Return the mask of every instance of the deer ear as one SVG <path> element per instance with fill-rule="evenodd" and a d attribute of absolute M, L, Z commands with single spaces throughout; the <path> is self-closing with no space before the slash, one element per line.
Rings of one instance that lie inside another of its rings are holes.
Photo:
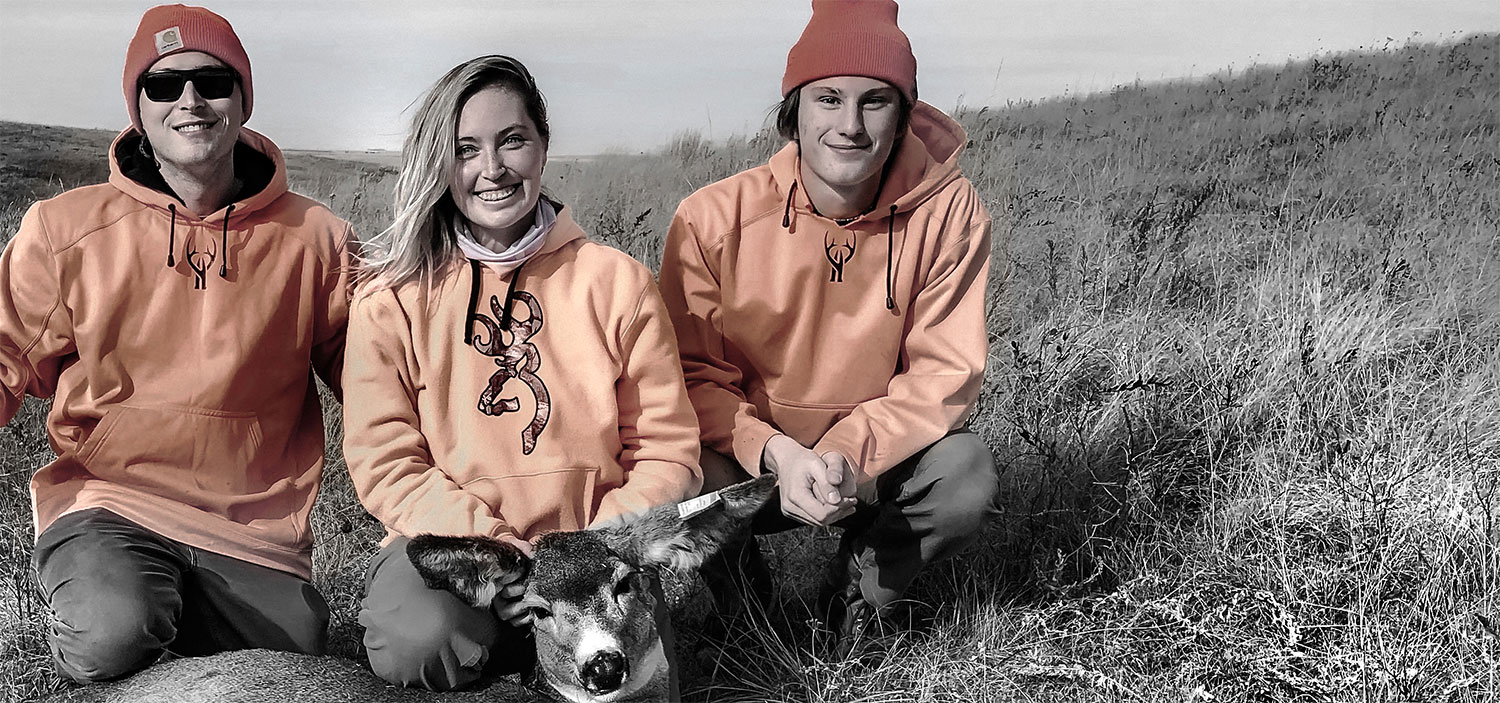
<path fill-rule="evenodd" d="M 429 588 L 447 590 L 473 607 L 487 609 L 503 585 L 525 577 L 530 565 L 530 559 L 513 545 L 487 537 L 469 537 L 420 535 L 411 539 L 406 548 L 406 555 Z"/>
<path fill-rule="evenodd" d="M 642 565 L 660 565 L 682 570 L 696 569 L 736 533 L 747 527 L 750 520 L 772 495 L 776 481 L 775 475 L 768 474 L 680 503 L 657 507 L 623 523 L 605 527 L 599 530 L 615 550 Z"/>

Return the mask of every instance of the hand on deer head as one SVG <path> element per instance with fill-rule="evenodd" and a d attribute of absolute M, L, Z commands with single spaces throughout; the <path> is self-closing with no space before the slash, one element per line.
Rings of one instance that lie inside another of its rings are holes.
<path fill-rule="evenodd" d="M 505 607 L 496 603 L 514 584 L 525 583 L 524 592 L 513 606 L 530 618 L 537 646 L 538 663 L 548 684 L 570 700 L 608 703 L 654 696 L 669 674 L 655 614 L 659 605 L 658 569 L 695 570 L 748 522 L 774 491 L 775 477 L 769 474 L 691 501 L 663 506 L 597 529 L 545 534 L 536 540 L 534 555 L 528 559 L 516 546 L 486 537 L 448 537 L 425 535 L 413 538 L 407 548 L 409 558 L 430 587 L 446 589 L 475 607 Z"/>

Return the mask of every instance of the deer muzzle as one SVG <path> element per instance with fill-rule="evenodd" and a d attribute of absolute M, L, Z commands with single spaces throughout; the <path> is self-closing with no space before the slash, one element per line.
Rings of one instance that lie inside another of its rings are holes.
<path fill-rule="evenodd" d="M 603 695 L 619 689 L 628 676 L 628 662 L 619 650 L 603 650 L 595 653 L 588 658 L 581 667 L 579 676 L 587 691 L 593 695 Z"/>

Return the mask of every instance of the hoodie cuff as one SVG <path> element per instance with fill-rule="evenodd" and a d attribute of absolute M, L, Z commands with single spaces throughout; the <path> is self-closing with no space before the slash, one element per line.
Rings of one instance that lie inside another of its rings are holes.
<path fill-rule="evenodd" d="M 489 536 L 493 538 L 510 537 L 520 538 L 504 520 L 485 516 L 476 516 L 475 520 L 476 534 Z"/>

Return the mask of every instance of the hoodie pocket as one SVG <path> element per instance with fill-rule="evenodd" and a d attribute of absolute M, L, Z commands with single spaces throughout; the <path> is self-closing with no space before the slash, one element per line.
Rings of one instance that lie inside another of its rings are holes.
<path fill-rule="evenodd" d="M 599 469 L 592 466 L 577 466 L 560 469 L 523 474 L 479 478 L 463 484 L 464 489 L 487 503 L 517 534 L 528 540 L 546 531 L 572 531 L 584 529 L 592 521 L 597 505 L 595 490 Z"/>
<path fill-rule="evenodd" d="M 264 492 L 278 477 L 268 477 L 256 467 L 263 441 L 261 428 L 254 414 L 175 406 L 139 406 L 119 404 L 111 408 L 78 451 L 78 460 L 94 477 L 143 490 L 221 515 L 237 497 Z"/>
<path fill-rule="evenodd" d="M 808 403 L 778 399 L 760 392 L 752 394 L 751 401 L 765 412 L 763 419 L 768 419 L 777 429 L 805 446 L 813 446 L 838 422 L 851 413 L 858 404 Z"/>

